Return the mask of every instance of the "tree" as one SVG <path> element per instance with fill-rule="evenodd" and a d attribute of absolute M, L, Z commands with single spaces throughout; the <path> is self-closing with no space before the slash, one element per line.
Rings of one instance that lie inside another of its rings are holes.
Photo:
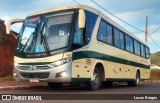
<path fill-rule="evenodd" d="M 3 20 L 0 20 L 0 45 L 1 47 L 4 43 L 5 44 L 6 41 L 7 43 L 6 38 L 7 38 L 6 35 L 6 28 Z"/>

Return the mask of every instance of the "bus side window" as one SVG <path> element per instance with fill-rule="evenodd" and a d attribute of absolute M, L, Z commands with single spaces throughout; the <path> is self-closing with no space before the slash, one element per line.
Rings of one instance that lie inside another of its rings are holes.
<path fill-rule="evenodd" d="M 123 49 L 124 49 L 124 35 L 121 31 L 120 33 L 120 48 Z"/>
<path fill-rule="evenodd" d="M 120 33 L 118 29 L 114 28 L 114 43 L 116 47 L 120 48 Z"/>
<path fill-rule="evenodd" d="M 76 18 L 75 27 L 74 33 L 73 44 L 73 49 L 76 49 L 82 47 L 84 44 L 83 37 L 84 39 L 83 34 L 83 29 L 80 29 L 78 26 L 78 17 Z"/>
<path fill-rule="evenodd" d="M 97 19 L 97 15 L 88 11 L 85 11 L 86 19 L 86 21 L 85 28 L 81 29 L 78 27 L 78 15 L 76 18 L 74 33 L 73 44 L 73 49 L 76 49 L 84 46 L 88 44 L 89 43 L 92 36 L 93 30 Z"/>
<path fill-rule="evenodd" d="M 126 50 L 133 53 L 133 38 L 129 37 L 131 36 L 125 35 L 126 45 Z"/>
<path fill-rule="evenodd" d="M 129 36 L 127 35 L 125 35 L 126 48 L 127 51 L 130 51 L 130 43 Z"/>
<path fill-rule="evenodd" d="M 140 43 L 138 41 L 137 46 L 137 50 L 138 48 L 137 52 L 140 57 L 140 52 L 141 54 L 140 49 Z"/>
<path fill-rule="evenodd" d="M 106 33 L 107 35 L 107 30 L 106 23 L 103 21 L 101 21 L 98 32 L 97 39 L 102 42 L 106 43 L 107 41 L 107 36 Z"/>
<path fill-rule="evenodd" d="M 150 52 L 148 47 L 145 47 L 146 55 L 147 60 L 150 56 Z"/>
<path fill-rule="evenodd" d="M 113 45 L 113 37 L 112 26 L 108 24 L 107 25 L 107 43 Z"/>
<path fill-rule="evenodd" d="M 140 43 L 136 40 L 134 40 L 134 53 L 140 56 Z"/>
<path fill-rule="evenodd" d="M 145 57 L 145 51 L 144 46 L 145 45 L 141 44 L 141 56 L 144 57 Z"/>

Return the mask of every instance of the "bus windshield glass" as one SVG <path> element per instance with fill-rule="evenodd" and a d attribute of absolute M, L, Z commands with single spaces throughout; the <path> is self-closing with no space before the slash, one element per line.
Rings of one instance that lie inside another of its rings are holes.
<path fill-rule="evenodd" d="M 25 24 L 24 25 L 26 26 L 24 26 L 22 34 L 21 33 L 19 39 L 18 43 L 17 50 L 21 51 L 28 52 L 34 51 L 34 49 L 32 45 L 34 45 L 36 42 L 36 38 L 37 32 L 36 34 L 36 29 L 38 29 L 39 21 L 40 23 L 39 17 L 35 17 L 37 18 L 27 19 L 25 20 Z"/>
<path fill-rule="evenodd" d="M 29 18 L 25 20 L 24 25 L 21 32 L 20 31 L 20 35 L 18 39 L 18 43 L 16 51 L 23 54 L 27 53 L 28 54 L 46 53 L 46 54 L 56 50 L 62 49 L 68 46 L 71 26 L 71 21 L 73 13 L 74 12 L 68 12 L 64 13 L 59 13 L 53 14 L 43 15 L 36 17 Z"/>

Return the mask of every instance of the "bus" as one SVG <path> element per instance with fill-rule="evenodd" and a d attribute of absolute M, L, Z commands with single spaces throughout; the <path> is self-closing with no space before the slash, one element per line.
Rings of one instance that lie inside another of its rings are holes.
<path fill-rule="evenodd" d="M 100 88 L 101 85 L 107 86 L 111 86 L 115 82 L 126 82 L 130 86 L 135 87 L 139 85 L 139 81 L 142 80 L 149 79 L 150 75 L 150 54 L 149 47 L 139 39 L 112 20 L 110 18 L 99 11 L 91 7 L 84 5 L 70 5 L 72 6 L 67 6 L 52 8 L 45 10 L 39 11 L 31 14 L 27 16 L 25 20 L 21 19 L 14 19 L 6 23 L 6 30 L 7 34 L 10 34 L 10 26 L 14 23 L 23 22 L 21 29 L 17 38 L 17 44 L 15 53 L 14 62 L 13 76 L 15 80 L 21 82 L 25 81 L 32 82 L 48 82 L 48 86 L 54 88 L 58 88 L 62 87 L 64 83 L 74 84 L 75 83 L 81 84 L 82 83 L 86 84 L 86 86 L 92 90 L 96 90 Z"/>

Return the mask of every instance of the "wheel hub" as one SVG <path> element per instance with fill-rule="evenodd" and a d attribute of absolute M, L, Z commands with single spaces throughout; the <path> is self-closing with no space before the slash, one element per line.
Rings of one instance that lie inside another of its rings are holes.
<path fill-rule="evenodd" d="M 91 82 L 95 85 L 98 85 L 100 81 L 99 79 L 99 75 L 98 74 L 94 74 L 93 77 L 93 81 Z"/>

